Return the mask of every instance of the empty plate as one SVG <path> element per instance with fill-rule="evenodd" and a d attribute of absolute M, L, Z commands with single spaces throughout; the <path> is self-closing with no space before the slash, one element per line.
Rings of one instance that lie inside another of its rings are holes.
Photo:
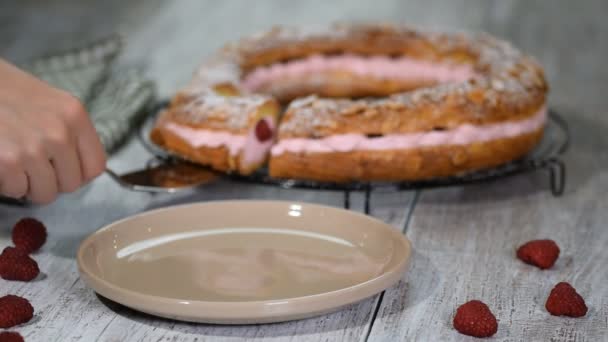
<path fill-rule="evenodd" d="M 298 319 L 327 313 L 376 294 L 398 281 L 406 270 L 411 252 L 410 243 L 397 229 L 371 217 L 346 210 L 312 204 L 269 201 L 224 201 L 191 204 L 150 211 L 115 222 L 92 234 L 80 246 L 77 259 L 82 279 L 99 294 L 121 304 L 149 314 L 185 321 L 224 324 L 265 323 Z"/>

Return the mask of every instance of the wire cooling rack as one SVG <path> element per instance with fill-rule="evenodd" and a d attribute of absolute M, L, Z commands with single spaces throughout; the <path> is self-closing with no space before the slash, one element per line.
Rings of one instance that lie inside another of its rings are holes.
<path fill-rule="evenodd" d="M 371 193 L 378 189 L 385 189 L 397 191 L 425 189 L 443 187 L 460 186 L 493 181 L 518 174 L 543 171 L 547 173 L 549 188 L 554 196 L 561 196 L 564 191 L 566 180 L 566 166 L 561 157 L 569 147 L 570 136 L 567 123 L 555 110 L 550 110 L 548 116 L 549 120 L 542 140 L 536 148 L 523 158 L 501 166 L 456 176 L 421 181 L 332 183 L 292 179 L 278 179 L 269 176 L 267 169 L 263 168 L 251 175 L 245 176 L 234 174 L 223 175 L 224 178 L 237 182 L 273 186 L 289 189 L 306 189 L 332 191 L 340 191 L 344 193 L 344 208 L 350 209 L 350 192 L 365 192 L 365 212 L 369 214 L 370 208 Z M 149 139 L 156 115 L 151 115 L 144 123 L 139 131 L 139 136 L 146 149 L 154 156 L 154 161 L 169 162 L 180 158 L 172 155 L 155 144 Z M 166 106 L 167 102 L 160 102 L 151 111 L 156 114 Z"/>

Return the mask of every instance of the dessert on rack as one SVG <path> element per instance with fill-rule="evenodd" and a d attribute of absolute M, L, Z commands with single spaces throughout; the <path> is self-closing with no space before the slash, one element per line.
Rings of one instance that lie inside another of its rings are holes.
<path fill-rule="evenodd" d="M 543 71 L 536 61 L 505 42 L 484 34 L 436 33 L 403 26 L 360 24 L 347 24 L 314 31 L 280 28 L 230 44 L 201 66 L 190 83 L 176 94 L 167 110 L 160 115 L 152 135 L 155 142 L 187 159 L 224 171 L 249 174 L 268 162 L 271 177 L 335 182 L 420 180 L 457 175 L 504 164 L 525 156 L 541 139 L 547 118 L 546 99 L 548 88 Z M 286 108 L 280 116 L 280 104 Z"/>

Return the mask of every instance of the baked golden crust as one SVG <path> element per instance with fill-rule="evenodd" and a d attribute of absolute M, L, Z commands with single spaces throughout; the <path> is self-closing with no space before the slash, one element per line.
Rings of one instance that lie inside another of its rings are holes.
<path fill-rule="evenodd" d="M 542 136 L 544 130 L 540 129 L 535 132 L 514 137 L 494 140 L 486 142 L 463 145 L 447 145 L 399 150 L 338 152 L 322 153 L 292 153 L 286 152 L 270 159 L 270 175 L 277 178 L 292 179 L 303 179 L 333 182 L 366 181 L 404 181 L 423 180 L 456 175 L 473 171 L 497 166 L 520 158 L 536 145 Z"/>
<path fill-rule="evenodd" d="M 421 96 L 410 100 L 412 104 L 407 105 L 401 101 L 392 101 L 393 97 L 398 99 L 399 95 L 376 101 L 323 99 L 312 96 L 292 102 L 283 116 L 279 130 L 279 139 L 298 138 L 320 138 L 338 134 L 354 133 L 368 135 L 381 135 L 401 133 L 422 133 L 437 130 L 450 130 L 464 124 L 471 124 L 476 126 L 524 120 L 534 115 L 544 106 L 544 96 L 539 98 L 537 102 L 521 108 L 516 112 L 511 111 L 510 107 L 497 103 L 491 113 L 487 115 L 479 115 L 475 103 L 464 99 L 457 94 L 446 94 L 442 102 L 429 101 L 423 89 L 416 92 Z M 478 96 L 483 100 L 484 93 L 480 92 Z M 473 101 L 480 101 L 474 97 Z"/>
<path fill-rule="evenodd" d="M 351 24 L 339 23 L 331 26 L 308 30 L 296 28 L 276 27 L 269 31 L 252 37 L 247 37 L 224 51 L 230 53 L 236 52 L 239 56 L 240 66 L 243 71 L 247 72 L 257 67 L 304 57 L 313 54 L 338 54 L 347 52 L 360 55 L 410 56 L 420 59 L 438 61 L 447 59 L 457 62 L 470 62 L 476 58 L 476 50 L 470 49 L 471 37 L 465 34 L 424 32 L 407 26 L 403 26 L 375 24 Z"/>

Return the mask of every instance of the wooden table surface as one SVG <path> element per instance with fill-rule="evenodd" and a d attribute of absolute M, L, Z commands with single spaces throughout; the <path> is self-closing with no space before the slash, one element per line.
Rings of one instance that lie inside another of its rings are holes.
<path fill-rule="evenodd" d="M 484 30 L 509 40 L 542 61 L 551 85 L 550 105 L 567 117 L 573 140 L 567 156 L 568 180 L 565 194 L 557 199 L 548 192 L 546 173 L 521 175 L 491 184 L 413 192 L 374 194 L 372 215 L 390 223 L 407 235 L 415 249 L 411 269 L 397 285 L 380 295 L 336 313 L 317 318 L 280 324 L 226 327 L 175 322 L 144 315 L 97 297 L 79 278 L 74 255 L 81 240 L 102 225 L 143 210 L 177 203 L 232 198 L 270 198 L 317 202 L 340 206 L 342 198 L 338 193 L 287 190 L 222 183 L 195 193 L 163 196 L 126 192 L 104 176 L 77 193 L 64 196 L 51 206 L 23 208 L 0 206 L 0 248 L 8 244 L 12 224 L 21 216 L 36 216 L 50 227 L 50 238 L 43 251 L 35 256 L 44 272 L 42 279 L 29 283 L 0 281 L 0 295 L 11 293 L 30 298 L 36 310 L 35 320 L 17 329 L 30 341 L 470 341 L 451 328 L 451 317 L 458 304 L 477 297 L 490 305 L 500 322 L 495 341 L 608 341 L 608 152 L 608 68 L 604 65 L 608 51 L 608 1 L 586 1 L 468 1 L 464 0 L 426 1 L 236 1 L 111 1 L 85 2 L 72 0 L 0 2 L 0 56 L 13 61 L 24 61 L 43 53 L 71 46 L 118 31 L 126 35 L 128 43 L 121 64 L 141 64 L 158 83 L 160 96 L 168 96 L 189 78 L 198 61 L 225 42 L 275 24 L 312 24 L 343 20 L 378 20 L 419 24 L 432 27 Z M 544 309 L 544 301 L 552 286 L 559 281 L 570 281 L 586 299 L 590 311 L 585 318 L 573 319 L 550 316 Z M 556 239 L 563 253 L 553 270 L 540 271 L 514 259 L 514 248 L 526 240 L 546 237 Z M 149 156 L 134 139 L 109 160 L 111 168 L 127 170 L 142 166 Z M 362 195 L 353 198 L 353 210 L 362 210 Z"/>

